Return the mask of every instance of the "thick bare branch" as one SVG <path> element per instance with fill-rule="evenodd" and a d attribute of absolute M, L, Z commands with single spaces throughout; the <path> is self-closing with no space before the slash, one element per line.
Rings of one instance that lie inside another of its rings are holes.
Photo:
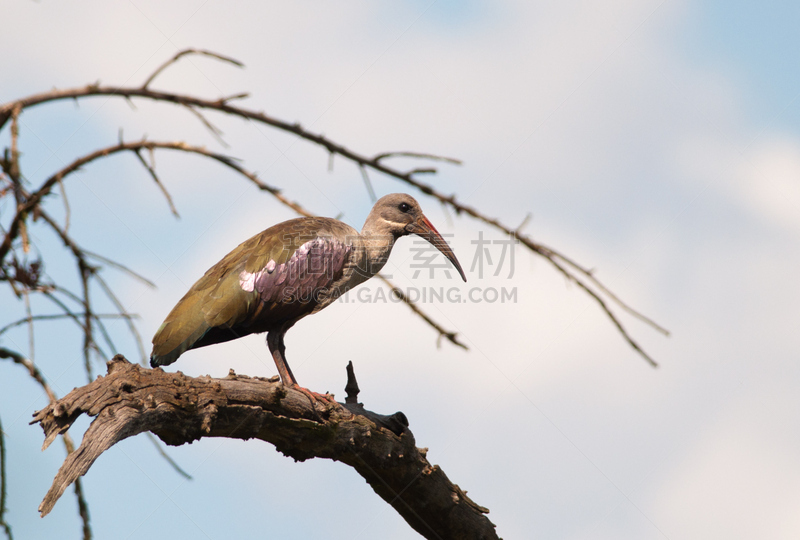
<path fill-rule="evenodd" d="M 495 527 L 484 515 L 488 510 L 474 503 L 461 488 L 451 483 L 440 467 L 428 463 L 425 449 L 418 449 L 402 413 L 395 413 L 383 426 L 380 416 L 353 405 L 310 400 L 307 395 L 276 380 L 230 375 L 226 379 L 193 378 L 177 373 L 146 369 L 117 356 L 108 365 L 108 374 L 81 388 L 76 389 L 59 401 L 36 413 L 33 419 L 45 429 L 45 449 L 58 434 L 63 434 L 82 413 L 95 416 L 79 448 L 64 461 L 39 509 L 46 516 L 68 485 L 85 474 L 103 452 L 125 438 L 150 430 L 169 445 L 182 445 L 205 437 L 256 438 L 269 442 L 285 455 L 301 461 L 316 457 L 339 461 L 351 466 L 420 534 L 430 539 L 496 539 Z"/>

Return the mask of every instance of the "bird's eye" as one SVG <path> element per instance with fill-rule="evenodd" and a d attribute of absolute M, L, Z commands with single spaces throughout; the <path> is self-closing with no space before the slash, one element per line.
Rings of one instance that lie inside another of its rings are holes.
<path fill-rule="evenodd" d="M 407 212 L 411 209 L 411 206 L 407 203 L 403 202 L 399 204 L 398 209 L 402 212 L 406 213 Z"/>

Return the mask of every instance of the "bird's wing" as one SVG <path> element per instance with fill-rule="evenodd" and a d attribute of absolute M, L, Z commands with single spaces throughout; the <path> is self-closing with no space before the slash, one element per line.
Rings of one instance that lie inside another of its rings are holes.
<path fill-rule="evenodd" d="M 262 302 L 276 305 L 313 302 L 341 277 L 347 259 L 353 247 L 334 237 L 319 236 L 304 243 L 294 251 L 288 261 L 279 264 L 274 258 L 253 272 L 245 270 L 238 275 L 241 288 L 248 292 L 257 292 Z"/>
<path fill-rule="evenodd" d="M 252 238 L 225 257 L 217 266 L 224 266 L 220 276 L 209 270 L 208 283 L 199 284 L 208 288 L 209 301 L 204 310 L 207 323 L 211 326 L 233 327 L 237 325 L 253 326 L 252 332 L 260 332 L 271 326 L 311 311 L 326 288 L 340 278 L 353 248 L 337 227 L 344 224 L 325 218 L 299 218 L 275 226 Z M 231 289 L 241 291 L 231 298 Z M 358 234 L 347 226 L 346 232 Z"/>
<path fill-rule="evenodd" d="M 341 276 L 352 248 L 336 228 L 340 223 L 323 218 L 298 218 L 270 228 L 242 243 L 211 268 L 191 288 L 173 309 L 153 339 L 154 347 L 150 363 L 163 364 L 171 363 L 186 350 L 264 331 L 310 313 L 317 304 L 317 294 Z M 358 234 L 348 227 L 347 233 Z"/>

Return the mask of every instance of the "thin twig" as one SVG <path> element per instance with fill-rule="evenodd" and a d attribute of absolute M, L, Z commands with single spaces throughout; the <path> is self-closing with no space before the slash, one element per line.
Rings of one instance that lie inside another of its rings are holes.
<path fill-rule="evenodd" d="M 219 98 L 218 102 L 224 104 L 225 104 L 231 101 L 239 100 L 248 98 L 251 94 L 248 92 L 243 92 Z"/>
<path fill-rule="evenodd" d="M 125 100 L 126 102 L 134 112 L 138 110 L 135 104 L 132 99 L 128 96 L 125 96 Z"/>
<path fill-rule="evenodd" d="M 453 228 L 454 226 L 454 222 L 452 214 L 450 210 L 447 206 L 448 205 L 442 204 L 440 202 L 442 209 L 442 210 L 445 215 L 445 217 L 448 227 Z"/>
<path fill-rule="evenodd" d="M 527 213 L 525 217 L 518 227 L 515 230 L 515 236 L 518 236 L 525 227 L 526 227 L 530 220 L 532 216 L 531 212 Z"/>
<path fill-rule="evenodd" d="M 92 328 L 93 317 L 90 296 L 89 280 L 93 270 L 85 261 L 82 256 L 78 258 L 77 264 L 81 280 L 81 284 L 83 292 L 84 324 L 84 343 L 83 347 L 84 357 L 84 365 L 89 383 L 94 378 L 90 360 L 90 353 L 92 344 L 95 343 L 93 337 L 93 326 Z"/>
<path fill-rule="evenodd" d="M 72 315 L 65 314 L 52 314 L 34 315 L 29 318 L 27 317 L 16 320 L 0 328 L 0 335 L 14 328 L 27 323 L 31 320 L 35 321 L 64 320 L 62 319 L 72 318 Z M 110 313 L 108 314 L 94 314 L 95 319 L 137 319 L 140 317 L 135 314 L 130 314 Z M 85 315 L 82 313 L 77 313 L 74 315 L 79 317 Z"/>
<path fill-rule="evenodd" d="M 53 292 L 57 292 L 62 294 L 79 305 L 82 305 L 82 299 L 78 295 L 67 289 L 56 284 L 48 284 L 48 286 L 41 291 L 46 297 L 49 293 L 51 296 Z M 67 305 L 63 304 L 57 304 L 61 307 Z M 82 313 L 76 315 L 82 316 Z M 78 321 L 80 325 L 80 321 L 78 320 Z"/>
<path fill-rule="evenodd" d="M 92 313 L 92 318 L 104 339 L 110 350 L 112 355 L 116 355 L 118 351 L 102 319 L 96 316 L 96 314 Z M 99 347 L 96 346 L 92 349 L 99 354 L 101 361 L 104 361 L 109 355 L 99 353 Z M 92 339 L 92 343 L 96 345 L 96 341 L 93 334 Z"/>
<path fill-rule="evenodd" d="M 58 183 L 64 205 L 65 214 L 64 223 L 64 231 L 68 233 L 69 229 L 71 216 L 71 211 L 65 188 L 62 179 L 59 179 Z"/>
<path fill-rule="evenodd" d="M 368 193 L 373 204 L 377 201 L 376 195 L 371 183 L 369 176 L 365 167 L 361 166 L 359 168 Z"/>
<path fill-rule="evenodd" d="M 92 540 L 92 532 L 90 526 L 89 508 L 84 495 L 81 480 L 77 479 L 74 485 L 74 490 L 78 505 L 79 512 L 82 522 L 82 526 L 83 540 Z M 69 454 L 74 451 L 74 444 L 68 434 L 64 434 L 62 437 Z"/>
<path fill-rule="evenodd" d="M 91 366 L 91 351 L 101 352 L 99 346 L 94 339 L 93 324 L 95 317 L 91 306 L 89 281 L 96 268 L 88 264 L 82 251 L 72 239 L 57 224 L 45 211 L 38 210 L 43 218 L 61 238 L 63 243 L 70 249 L 75 257 L 82 285 L 83 297 L 80 301 L 83 307 L 83 324 L 81 324 L 84 334 L 84 344 L 83 348 L 84 360 L 84 366 L 89 382 L 94 378 Z M 98 320 L 98 327 L 106 340 L 113 352 L 115 348 L 101 321 Z M 69 315 L 73 313 L 63 306 Z M 58 178 L 63 180 L 63 175 Z"/>
<path fill-rule="evenodd" d="M 0 245 L 0 261 L 4 260 L 12 245 L 13 240 L 17 237 L 28 213 L 39 205 L 42 199 L 50 193 L 56 184 L 85 165 L 103 157 L 126 151 L 136 152 L 145 149 L 153 149 L 158 148 L 175 150 L 204 155 L 217 161 L 241 173 L 255 183 L 260 189 L 269 191 L 274 194 L 279 193 L 278 189 L 267 185 L 255 177 L 255 175 L 246 171 L 233 160 L 233 158 L 212 152 L 200 147 L 188 145 L 182 142 L 157 142 L 142 140 L 134 142 L 124 142 L 98 150 L 77 159 L 51 176 L 35 191 L 26 198 L 25 202 L 18 207 L 15 215 L 12 219 L 3 241 Z"/>
<path fill-rule="evenodd" d="M 13 537 L 10 525 L 5 519 L 6 511 L 7 484 L 6 467 L 5 434 L 2 428 L 2 422 L 0 422 L 0 526 L 4 530 L 8 540 L 13 540 Z"/>
<path fill-rule="evenodd" d="M 90 350 L 94 350 L 103 357 L 108 357 L 100 348 L 94 339 L 92 320 L 96 322 L 99 330 L 109 347 L 112 353 L 116 354 L 116 348 L 102 321 L 93 312 L 89 298 L 89 281 L 92 276 L 98 279 L 97 268 L 88 264 L 85 253 L 55 221 L 52 217 L 42 210 L 40 210 L 41 217 L 59 236 L 64 244 L 71 250 L 77 261 L 84 294 L 83 299 L 75 299 L 83 304 L 84 310 L 83 314 L 84 322 L 82 326 L 84 333 L 84 363 L 90 382 L 92 378 L 90 358 Z"/>
<path fill-rule="evenodd" d="M 571 274 L 562 266 L 552 259 L 548 259 L 566 278 L 576 284 L 594 299 L 616 327 L 623 337 L 633 349 L 639 353 L 653 368 L 658 367 L 658 365 L 631 337 L 614 314 L 608 307 L 606 303 L 601 297 L 575 276 Z"/>
<path fill-rule="evenodd" d="M 223 133 L 220 129 L 215 126 L 201 113 L 194 107 L 186 104 L 186 108 L 196 116 L 203 124 L 220 144 L 225 148 L 230 148 L 223 138 Z"/>
<path fill-rule="evenodd" d="M 149 431 L 144 433 L 147 437 L 153 444 L 157 451 L 178 474 L 182 476 L 188 480 L 193 480 L 193 478 L 190 474 L 185 471 L 166 453 L 158 439 Z"/>
<path fill-rule="evenodd" d="M 64 229 L 58 226 L 58 223 L 43 210 L 40 210 L 42 218 L 58 235 L 65 246 L 67 246 L 75 257 L 78 267 L 78 271 L 81 277 L 81 286 L 83 290 L 83 299 L 73 298 L 83 305 L 83 339 L 83 353 L 84 367 L 90 382 L 93 378 L 91 363 L 91 354 L 92 350 L 105 357 L 95 339 L 92 321 L 96 321 L 99 330 L 112 352 L 116 352 L 116 348 L 102 321 L 94 314 L 89 296 L 89 281 L 98 269 L 88 263 L 85 253 L 69 236 Z M 68 315 L 76 315 L 62 305 Z"/>
<path fill-rule="evenodd" d="M 113 260 L 80 247 L 77 244 L 67 233 L 66 229 L 61 227 L 47 212 L 40 210 L 40 216 L 53 230 L 61 239 L 65 246 L 69 248 L 77 258 L 92 258 L 102 262 L 120 270 L 135 278 L 151 288 L 155 288 L 155 284 L 151 281 L 125 266 Z"/>
<path fill-rule="evenodd" d="M 82 487 L 82 482 L 78 478 L 74 485 L 74 490 L 78 505 L 79 513 L 82 523 L 83 540 L 91 540 L 92 536 L 92 532 L 89 523 L 89 514 L 88 505 L 86 502 Z M 63 433 L 62 436 L 66 451 L 68 455 L 72 454 L 75 450 L 75 445 L 69 433 Z"/>
<path fill-rule="evenodd" d="M 48 290 L 42 290 L 41 293 L 64 311 L 68 318 L 72 319 L 85 334 L 85 328 L 81 318 L 85 318 L 85 313 L 82 312 L 78 313 L 74 312 L 50 291 Z M 82 301 L 78 296 L 63 288 L 54 285 L 55 290 L 67 296 L 75 301 L 80 305 L 84 305 Z M 102 357 L 109 357 L 99 346 L 96 342 L 92 341 L 91 347 Z"/>
<path fill-rule="evenodd" d="M 189 54 L 195 54 L 208 56 L 234 65 L 238 67 L 244 67 L 244 64 L 234 59 L 206 50 L 190 48 L 178 52 L 170 59 L 165 62 L 154 71 L 142 85 L 142 89 L 147 89 L 148 85 L 163 71 L 182 57 Z"/>
<path fill-rule="evenodd" d="M 141 335 L 133 322 L 134 315 L 129 313 L 103 278 L 97 273 L 94 277 L 103 290 L 106 295 L 115 306 L 119 313 L 126 321 L 129 331 L 134 337 L 140 357 L 141 364 L 147 366 L 147 356 L 143 340 Z"/>
<path fill-rule="evenodd" d="M 601 282 L 595 277 L 592 271 L 583 267 L 574 261 L 551 249 L 538 244 L 539 248 L 550 254 L 552 257 L 544 256 L 554 264 L 553 259 L 557 259 L 562 261 L 587 278 L 615 303 L 631 315 L 645 323 L 664 335 L 669 336 L 670 332 L 655 322 L 629 306 L 620 299 Z M 525 237 L 517 235 L 517 238 L 524 243 L 530 240 Z"/>
<path fill-rule="evenodd" d="M 457 165 L 461 165 L 464 163 L 458 159 L 428 153 L 410 152 L 389 152 L 378 154 L 371 159 L 376 162 L 379 162 L 384 159 L 398 157 L 418 158 L 436 161 L 442 161 Z"/>
<path fill-rule="evenodd" d="M 22 291 L 24 300 L 26 317 L 25 318 L 28 327 L 29 349 L 29 356 L 32 360 L 35 359 L 35 338 L 33 320 L 33 316 L 31 308 L 29 293 L 27 288 Z"/>
<path fill-rule="evenodd" d="M 171 196 L 163 184 L 158 177 L 153 167 L 145 161 L 139 149 L 132 151 L 146 169 L 167 200 L 169 207 L 173 215 L 178 218 L 180 217 L 174 204 Z"/>
<path fill-rule="evenodd" d="M 151 288 L 156 288 L 156 285 L 151 281 L 124 265 L 120 263 L 108 258 L 85 249 L 86 248 L 81 248 L 85 256 L 89 258 L 95 259 L 106 264 L 124 272 Z"/>
<path fill-rule="evenodd" d="M 97 322 L 100 330 L 112 351 L 116 354 L 116 349 L 100 318 L 124 318 L 128 324 L 129 330 L 134 337 L 140 354 L 142 363 L 146 365 L 146 354 L 141 336 L 132 320 L 136 316 L 128 313 L 111 289 L 96 271 L 93 276 L 118 310 L 119 314 L 104 315 L 89 313 Z M 153 287 L 153 283 L 119 263 L 82 249 L 68 236 L 65 229 L 61 229 L 55 221 L 47 214 L 43 212 L 43 218 L 59 235 L 64 243 L 80 258 L 87 256 L 94 257 L 123 270 Z M 80 513 L 84 520 L 84 538 L 91 537 L 91 531 L 87 528 L 88 522 L 88 509 L 83 501 L 82 487 L 76 483 L 76 495 L 78 496 Z M 187 478 L 192 478 L 176 464 L 160 447 L 155 440 L 151 437 L 159 452 L 174 469 Z M 39 319 L 72 318 L 76 320 L 78 315 L 88 315 L 69 313 L 35 317 Z M 0 329 L 0 335 L 12 325 Z M 99 352 L 99 348 L 95 344 L 94 348 Z M 78 302 L 78 297 L 72 297 Z M 66 310 L 66 306 L 61 306 Z"/>
<path fill-rule="evenodd" d="M 27 369 L 30 376 L 43 388 L 51 403 L 55 402 L 57 399 L 54 393 L 35 364 L 32 361 L 21 354 L 5 347 L 0 346 L 0 359 L 9 359 Z"/>
<path fill-rule="evenodd" d="M 382 275 L 378 273 L 377 277 L 389 287 L 392 293 L 409 306 L 410 309 L 428 323 L 432 327 L 439 332 L 439 338 L 444 337 L 454 344 L 468 351 L 468 348 L 465 344 L 458 340 L 458 336 L 456 332 L 451 332 L 446 330 L 419 309 L 419 307 L 406 296 L 399 288 L 395 286 L 386 278 Z"/>

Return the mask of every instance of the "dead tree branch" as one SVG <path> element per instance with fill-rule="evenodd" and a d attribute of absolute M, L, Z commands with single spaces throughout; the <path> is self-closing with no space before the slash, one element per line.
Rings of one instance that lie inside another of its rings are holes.
<path fill-rule="evenodd" d="M 234 101 L 247 97 L 246 92 L 213 99 L 151 89 L 152 81 L 182 58 L 195 53 L 242 67 L 239 61 L 202 49 L 185 49 L 162 64 L 138 88 L 92 84 L 78 88 L 49 91 L 0 105 L 0 130 L 10 123 L 10 146 L 0 158 L 0 198 L 14 196 L 0 230 L 0 277 L 27 306 L 26 317 L 0 328 L 0 333 L 26 323 L 31 329 L 29 358 L 0 346 L 0 356 L 23 366 L 46 391 L 51 404 L 37 414 L 46 434 L 46 447 L 60 433 L 69 454 L 41 508 L 46 514 L 70 483 L 74 483 L 85 539 L 91 538 L 88 511 L 79 479 L 103 451 L 123 438 L 143 432 L 152 432 L 169 444 L 181 444 L 207 436 L 259 438 L 270 442 L 286 455 L 301 460 L 320 456 L 352 465 L 415 529 L 428 538 L 496 538 L 493 525 L 482 514 L 488 511 L 476 505 L 435 466 L 428 464 L 424 450 L 417 449 L 402 412 L 385 418 L 357 405 L 355 377 L 350 371 L 347 404 L 323 406 L 275 382 L 232 375 L 226 379 L 192 378 L 132 366 L 120 356 L 109 364 L 109 374 L 58 400 L 33 361 L 33 324 L 48 319 L 72 319 L 82 333 L 85 370 L 91 381 L 91 358 L 108 358 L 103 349 L 116 350 L 105 324 L 110 316 L 123 318 L 136 341 L 143 361 L 147 355 L 131 314 L 99 273 L 107 264 L 151 285 L 149 281 L 120 264 L 85 250 L 70 234 L 71 214 L 65 187 L 66 178 L 97 159 L 120 153 L 133 152 L 162 193 L 173 215 L 178 216 L 177 208 L 156 170 L 155 150 L 176 150 L 213 159 L 240 174 L 302 216 L 315 215 L 229 156 L 180 142 L 123 141 L 121 134 L 119 143 L 79 157 L 33 189 L 20 170 L 19 130 L 22 111 L 39 104 L 68 99 L 77 101 L 94 96 L 121 97 L 134 107 L 134 98 L 186 107 L 226 148 L 221 132 L 206 116 L 211 111 L 257 122 L 292 134 L 328 151 L 331 168 L 336 154 L 357 166 L 372 200 L 376 199 L 369 173 L 376 172 L 394 178 L 440 202 L 449 218 L 453 209 L 506 234 L 515 236 L 526 248 L 545 259 L 596 302 L 630 346 L 655 367 L 655 363 L 630 336 L 613 309 L 620 309 L 668 335 L 667 331 L 623 302 L 586 267 L 521 233 L 526 222 L 514 229 L 419 180 L 423 174 L 436 173 L 429 161 L 461 165 L 458 159 L 416 152 L 389 152 L 370 156 L 359 154 L 317 133 L 258 111 L 233 105 Z M 53 231 L 71 253 L 78 274 L 81 292 L 72 292 L 44 274 L 42 259 L 28 253 L 36 253 L 36 222 Z M 383 276 L 379 276 L 402 301 L 439 333 L 439 337 L 466 349 L 458 334 L 444 329 Z M 83 412 L 96 417 L 77 453 L 66 430 Z M 30 308 L 31 293 L 39 293 L 54 303 L 63 313 L 34 316 Z M 5 521 L 4 438 L 0 435 L 0 525 L 10 539 L 11 533 Z M 61 224 L 45 210 L 46 203 L 57 185 L 67 214 Z M 95 312 L 97 286 L 117 311 L 116 315 Z M 395 158 L 425 160 L 424 166 L 402 170 L 391 166 Z"/>
<path fill-rule="evenodd" d="M 82 249 L 66 234 L 66 229 L 61 227 L 41 209 L 41 203 L 52 191 L 54 185 L 62 185 L 65 178 L 93 161 L 119 153 L 129 151 L 135 154 L 164 194 L 174 215 L 178 213 L 169 194 L 158 178 L 152 165 L 147 163 L 141 155 L 142 149 L 152 153 L 156 149 L 180 151 L 199 155 L 212 159 L 239 173 L 256 185 L 260 190 L 268 192 L 281 203 L 301 215 L 308 216 L 314 215 L 299 204 L 285 197 L 278 188 L 269 185 L 258 178 L 256 174 L 244 168 L 232 157 L 178 141 L 163 142 L 141 140 L 126 143 L 122 141 L 115 145 L 100 149 L 78 158 L 45 180 L 36 192 L 31 193 L 23 192 L 23 202 L 18 207 L 15 215 L 0 247 L 0 262 L 4 259 L 22 228 L 28 215 L 34 212 L 45 220 L 73 253 L 76 258 L 83 285 L 83 304 L 87 304 L 89 278 L 95 278 L 115 305 L 121 306 L 86 260 L 89 256 L 98 257 Z M 467 348 L 455 338 L 457 333 L 445 330 L 412 301 L 403 295 L 402 299 L 412 310 L 439 333 L 439 338 L 443 337 L 463 348 Z M 84 305 L 84 323 L 83 327 L 86 339 L 84 349 L 86 356 L 93 343 L 90 338 L 92 325 L 91 306 Z M 106 259 L 100 259 L 131 274 L 129 269 Z M 85 367 L 91 381 L 92 376 L 88 355 L 85 359 Z M 142 341 L 130 320 L 129 327 L 139 343 Z M 398 290 L 382 276 L 380 277 L 394 290 Z M 138 279 L 151 283 L 135 273 Z"/>
<path fill-rule="evenodd" d="M 214 58 L 221 61 L 229 63 L 238 67 L 244 67 L 244 64 L 232 58 L 221 55 L 208 50 L 200 49 L 190 48 L 178 52 L 171 58 L 158 67 L 148 78 L 142 86 L 145 90 L 153 80 L 168 67 L 175 63 L 182 57 L 186 55 L 193 54 L 202 55 Z"/>
<path fill-rule="evenodd" d="M 71 89 L 55 90 L 31 96 L 0 106 L 0 130 L 13 115 L 26 108 L 47 102 L 96 96 L 108 96 L 123 97 L 127 99 L 140 98 L 177 104 L 191 108 L 212 110 L 265 124 L 300 137 L 327 150 L 330 156 L 337 154 L 356 164 L 365 175 L 368 168 L 379 172 L 413 187 L 424 194 L 436 199 L 459 214 L 465 214 L 505 234 L 516 236 L 525 247 L 544 258 L 569 280 L 575 283 L 596 302 L 631 347 L 653 366 L 657 365 L 632 338 L 616 315 L 609 307 L 609 302 L 667 336 L 668 331 L 628 305 L 611 292 L 590 270 L 557 251 L 542 244 L 506 225 L 499 220 L 457 200 L 455 195 L 446 195 L 433 187 L 416 179 L 415 174 L 430 172 L 430 169 L 416 169 L 404 172 L 384 164 L 391 157 L 415 157 L 457 163 L 452 158 L 409 152 L 388 152 L 371 157 L 359 154 L 319 134 L 304 129 L 300 124 L 286 122 L 261 112 L 230 105 L 231 97 L 212 100 L 176 93 L 151 90 L 148 86 L 153 77 L 184 54 L 200 52 L 204 55 L 208 52 L 190 49 L 179 53 L 163 66 L 140 87 L 126 87 L 104 86 L 97 84 Z M 210 52 L 210 54 L 226 61 L 237 62 Z M 2 260 L 4 244 L 0 248 L 0 260 Z"/>
<path fill-rule="evenodd" d="M 149 431 L 170 445 L 182 445 L 204 437 L 257 438 L 273 444 L 280 452 L 299 461 L 316 457 L 339 461 L 353 467 L 420 535 L 430 539 L 497 539 L 494 526 L 485 515 L 489 510 L 476 504 L 435 465 L 431 465 L 426 458 L 427 450 L 418 448 L 401 412 L 386 418 L 364 410 L 359 405 L 312 401 L 303 393 L 271 379 L 253 378 L 231 374 L 224 379 L 192 378 L 182 374 L 146 369 L 117 356 L 108 365 L 108 374 L 80 388 L 35 414 L 33 423 L 39 422 L 45 431 L 44 449 L 60 434 L 64 434 L 82 413 L 95 417 L 87 431 L 78 450 L 67 457 L 39 508 L 42 515 L 46 515 L 69 485 L 87 472 L 93 463 L 104 451 L 125 438 Z"/>

